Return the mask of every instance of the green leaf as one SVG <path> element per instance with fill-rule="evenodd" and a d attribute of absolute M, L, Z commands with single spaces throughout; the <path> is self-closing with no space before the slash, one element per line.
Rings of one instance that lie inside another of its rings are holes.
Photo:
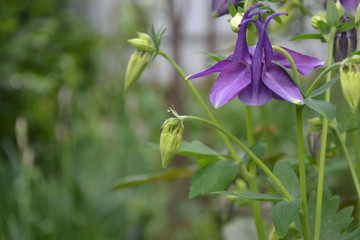
<path fill-rule="evenodd" d="M 126 178 L 123 179 L 113 187 L 113 190 L 118 190 L 132 187 L 157 181 L 161 181 L 177 179 L 178 178 L 189 177 L 195 174 L 196 168 L 192 168 L 186 167 L 184 168 L 180 168 L 174 169 L 167 171 L 163 171 L 155 173 L 149 174 L 139 175 L 133 176 Z"/>
<path fill-rule="evenodd" d="M 189 195 L 188 197 L 191 199 L 199 195 L 206 194 L 210 192 L 223 191 L 227 189 L 233 181 L 237 174 L 239 168 L 239 164 L 231 160 L 222 160 L 209 164 L 202 168 L 192 177 Z"/>
<path fill-rule="evenodd" d="M 329 121 L 333 121 L 335 119 L 335 115 L 336 109 L 334 105 L 328 102 L 322 100 L 318 100 L 309 98 L 306 98 L 304 101 L 306 106 L 317 112 L 328 119 Z"/>
<path fill-rule="evenodd" d="M 275 164 L 273 171 L 274 175 L 277 177 L 284 186 L 289 193 L 293 198 L 298 198 L 300 195 L 300 187 L 298 178 L 295 172 L 286 162 L 281 161 Z"/>
<path fill-rule="evenodd" d="M 222 60 L 226 59 L 226 56 L 220 55 L 214 53 L 208 52 L 201 52 L 206 55 L 211 59 L 217 62 L 221 61 Z"/>
<path fill-rule="evenodd" d="M 337 31 L 338 32 L 344 32 L 348 30 L 356 27 L 356 24 L 353 22 L 346 22 L 342 23 L 338 26 Z"/>
<path fill-rule="evenodd" d="M 237 11 L 237 10 L 230 0 L 228 0 L 228 7 L 230 15 L 233 17 L 236 15 Z"/>
<path fill-rule="evenodd" d="M 183 141 L 178 151 L 178 154 L 182 155 L 195 156 L 220 156 L 221 154 L 210 148 L 201 142 L 201 141 L 196 140 L 191 142 Z"/>
<path fill-rule="evenodd" d="M 258 144 L 257 144 L 251 147 L 250 146 L 250 150 L 257 156 L 260 156 L 265 153 L 266 149 L 266 144 L 262 143 Z M 242 162 L 245 163 L 249 162 L 251 159 L 251 157 L 247 154 L 245 154 L 242 159 Z"/>
<path fill-rule="evenodd" d="M 227 158 L 229 156 L 223 155 L 210 148 L 201 142 L 196 140 L 191 142 L 183 141 L 177 153 L 178 155 L 193 156 L 197 157 L 214 156 L 223 158 Z M 159 144 L 152 143 L 148 143 L 148 144 L 151 148 L 155 150 L 159 150 L 160 149 Z"/>
<path fill-rule="evenodd" d="M 330 81 L 327 82 L 323 85 L 315 90 L 311 93 L 310 97 L 314 97 L 322 94 L 323 93 L 329 88 L 333 85 L 340 79 L 340 75 L 338 73 L 337 75 L 333 77 Z"/>
<path fill-rule="evenodd" d="M 260 201 L 269 202 L 275 202 L 284 201 L 285 199 L 285 198 L 268 194 L 259 193 L 255 192 L 241 192 L 237 193 L 225 191 L 221 191 L 217 192 L 212 192 L 211 194 L 225 195 L 234 196 L 235 198 L 244 199 L 256 200 Z"/>
<path fill-rule="evenodd" d="M 275 229 L 280 238 L 284 238 L 287 233 L 289 229 L 290 225 L 296 218 L 297 217 L 301 207 L 301 199 L 294 199 L 296 200 L 288 201 L 283 201 L 276 204 L 272 209 L 272 216 L 274 224 Z"/>
<path fill-rule="evenodd" d="M 340 240 L 360 240 L 360 227 L 358 228 L 352 232 L 339 239 Z"/>
<path fill-rule="evenodd" d="M 299 35 L 289 40 L 291 41 L 295 41 L 309 39 L 319 39 L 324 40 L 323 35 L 321 34 L 301 34 L 303 35 Z"/>
<path fill-rule="evenodd" d="M 323 195 L 322 209 L 321 222 L 321 227 L 320 240 L 338 240 L 347 227 L 349 226 L 352 220 L 351 213 L 352 215 L 353 207 L 349 207 L 345 208 L 338 212 L 340 201 L 338 196 L 332 196 L 332 195 L 329 189 L 325 189 Z M 309 199 L 309 219 L 310 229 L 313 234 L 314 231 L 315 220 L 316 210 L 316 200 L 317 196 L 316 192 L 311 192 Z"/>
<path fill-rule="evenodd" d="M 334 2 L 335 1 L 327 1 L 326 8 L 326 15 L 327 21 L 330 26 L 337 27 L 339 25 L 339 21 L 340 17 L 338 11 Z"/>

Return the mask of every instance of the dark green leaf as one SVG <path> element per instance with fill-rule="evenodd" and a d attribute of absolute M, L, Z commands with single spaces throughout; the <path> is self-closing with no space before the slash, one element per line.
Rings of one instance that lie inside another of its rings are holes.
<path fill-rule="evenodd" d="M 298 198 L 300 194 L 300 189 L 299 182 L 297 176 L 295 172 L 286 162 L 280 161 L 274 166 L 273 172 L 274 174 L 280 181 L 293 198 Z"/>
<path fill-rule="evenodd" d="M 189 195 L 190 199 L 202 194 L 206 194 L 210 192 L 221 191 L 227 190 L 227 189 L 233 181 L 237 173 L 239 168 L 239 164 L 231 160 L 222 160 L 215 162 L 207 165 L 201 169 L 192 177 Z"/>
<path fill-rule="evenodd" d="M 356 27 L 356 24 L 353 22 L 346 22 L 342 23 L 338 26 L 337 31 L 340 32 L 344 32 L 348 30 Z"/>
<path fill-rule="evenodd" d="M 289 40 L 292 41 L 302 40 L 309 39 L 320 39 L 324 40 L 323 35 L 321 34 L 302 34 L 304 35 L 299 35 Z"/>
<path fill-rule="evenodd" d="M 311 93 L 310 97 L 314 97 L 322 94 L 323 93 L 329 88 L 337 82 L 340 78 L 339 74 L 338 74 L 331 79 L 331 80 L 315 90 Z"/>
<path fill-rule="evenodd" d="M 236 193 L 225 191 L 220 191 L 218 192 L 212 192 L 212 194 L 227 195 L 233 196 L 240 199 L 246 199 L 262 201 L 267 202 L 275 202 L 284 201 L 285 199 L 285 198 L 268 194 L 259 193 L 255 192 L 242 192 Z"/>
<path fill-rule="evenodd" d="M 228 0 L 228 7 L 230 15 L 233 17 L 236 15 L 237 11 L 236 7 L 234 6 L 230 0 Z"/>
<path fill-rule="evenodd" d="M 336 109 L 334 105 L 328 102 L 322 100 L 318 100 L 309 98 L 306 98 L 305 101 L 304 100 L 306 106 L 317 112 L 328 119 L 329 121 L 333 121 L 335 119 L 335 115 Z"/>
<path fill-rule="evenodd" d="M 262 144 L 258 144 L 254 146 L 250 147 L 250 149 L 255 155 L 260 156 L 265 153 L 266 149 L 266 144 L 260 143 Z M 242 159 L 242 162 L 245 163 L 249 162 L 251 159 L 251 157 L 247 154 L 245 154 Z"/>
<path fill-rule="evenodd" d="M 301 207 L 301 199 L 297 199 L 289 202 L 287 201 L 283 201 L 276 204 L 272 209 L 272 216 L 274 224 L 275 229 L 280 238 L 284 238 L 287 233 L 289 229 L 290 225 L 295 219 Z"/>
<path fill-rule="evenodd" d="M 350 54 L 349 57 L 356 55 L 360 55 L 360 50 L 359 50 L 357 51 L 356 51 Z"/>
<path fill-rule="evenodd" d="M 187 168 L 182 168 L 174 169 L 167 171 L 163 171 L 155 173 L 149 174 L 139 175 L 133 176 L 123 179 L 117 184 L 113 187 L 113 190 L 125 189 L 126 188 L 133 187 L 144 184 L 157 181 L 172 180 L 178 178 L 188 177 L 192 176 L 195 172 L 196 168 L 191 168 L 185 167 Z"/>
<path fill-rule="evenodd" d="M 213 60 L 217 62 L 218 62 L 222 60 L 226 59 L 226 56 L 219 55 L 214 53 L 208 52 L 201 52 L 206 55 Z"/>
<path fill-rule="evenodd" d="M 349 207 L 345 208 L 338 212 L 340 201 L 338 196 L 332 196 L 332 195 L 329 189 L 325 189 L 323 194 L 323 198 L 321 220 L 321 227 L 320 240 L 339 240 L 341 236 L 345 230 L 350 224 L 352 220 L 351 215 L 354 207 Z M 312 234 L 314 231 L 315 220 L 316 210 L 316 200 L 317 196 L 316 192 L 311 192 L 309 200 L 309 219 L 310 227 Z M 352 240 L 354 238 L 349 238 Z"/>
<path fill-rule="evenodd" d="M 334 2 L 335 1 L 327 1 L 326 8 L 326 15 L 327 21 L 330 26 L 337 27 L 339 25 L 339 21 L 340 17 L 338 11 Z"/>

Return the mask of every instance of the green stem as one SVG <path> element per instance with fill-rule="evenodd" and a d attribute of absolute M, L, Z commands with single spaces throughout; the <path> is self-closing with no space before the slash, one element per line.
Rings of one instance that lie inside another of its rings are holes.
<path fill-rule="evenodd" d="M 210 110 L 202 98 L 200 94 L 192 83 L 191 81 L 187 80 L 187 77 L 185 73 L 176 62 L 165 53 L 163 51 L 159 51 L 159 54 L 165 58 L 174 68 L 183 80 L 184 79 L 186 84 L 197 100 L 203 109 L 210 120 L 215 123 L 218 123 L 215 117 Z M 222 134 L 220 134 L 220 136 L 230 152 L 232 156 L 236 162 L 240 162 L 241 160 L 238 154 L 227 137 Z"/>
<path fill-rule="evenodd" d="M 270 124 L 268 116 L 268 105 L 265 104 L 265 105 L 260 106 L 260 112 L 261 124 L 263 129 L 262 130 L 263 137 L 267 145 L 267 150 L 268 152 L 272 152 L 273 147 L 273 143 L 271 133 L 269 133 L 269 129 Z"/>
<path fill-rule="evenodd" d="M 321 145 L 319 161 L 318 180 L 317 191 L 316 210 L 315 221 L 314 236 L 314 240 L 319 240 L 320 238 L 321 217 L 322 213 L 322 200 L 323 196 L 324 176 L 325 165 L 326 155 L 326 151 L 327 139 L 329 123 L 327 118 L 323 118 L 323 123 L 321 141 Z M 334 37 L 336 32 L 336 28 L 332 27 L 330 31 L 329 41 L 328 46 L 328 56 L 327 65 L 330 66 L 333 60 L 333 55 Z M 325 101 L 330 102 L 330 88 L 328 88 L 325 93 Z M 326 80 L 327 82 L 331 80 L 331 71 L 328 71 Z"/>
<path fill-rule="evenodd" d="M 305 92 L 305 97 L 309 97 L 313 91 L 314 91 L 318 84 L 326 74 L 327 74 L 333 70 L 342 66 L 343 64 L 343 62 L 338 62 L 328 67 L 322 72 L 319 75 L 314 81 L 308 89 L 306 93 Z M 327 76 L 329 76 L 328 74 Z"/>
<path fill-rule="evenodd" d="M 352 135 L 352 145 L 354 153 L 355 159 L 355 165 L 358 171 L 359 174 L 360 172 L 360 154 L 359 145 L 360 147 L 359 138 L 359 126 L 357 116 L 357 110 L 354 115 L 353 123 L 352 124 L 354 129 L 351 135 Z M 359 200 L 360 202 L 360 197 Z M 359 176 L 360 178 L 360 175 Z"/>
<path fill-rule="evenodd" d="M 300 196 L 302 200 L 302 214 L 300 215 L 300 219 L 301 219 L 304 238 L 304 240 L 310 240 L 310 228 L 308 218 L 308 211 L 307 196 L 306 173 L 305 153 L 304 140 L 303 131 L 302 116 L 303 106 L 296 106 L 296 116 L 297 132 L 297 136 L 299 164 L 299 168 L 300 190 Z"/>
<path fill-rule="evenodd" d="M 246 11 L 249 7 L 253 5 L 252 2 L 252 0 L 245 0 L 244 7 L 244 11 Z"/>
<path fill-rule="evenodd" d="M 280 47 L 276 46 L 273 45 L 272 47 L 275 51 L 279 51 L 280 52 L 286 57 L 290 64 L 293 72 L 294 77 L 298 86 L 300 87 L 301 86 L 299 78 L 299 73 L 298 73 L 296 65 L 293 59 L 289 53 L 287 51 Z"/>
<path fill-rule="evenodd" d="M 213 127 L 222 133 L 235 143 L 237 145 L 256 162 L 257 165 L 264 171 L 280 190 L 288 201 L 292 201 L 294 199 L 293 198 L 289 193 L 284 186 L 280 181 L 263 162 L 247 147 L 244 144 L 228 131 L 219 125 L 215 123 L 205 119 L 193 116 L 180 116 L 179 118 L 182 120 L 191 120 L 200 122 Z"/>
<path fill-rule="evenodd" d="M 340 143 L 342 148 L 347 162 L 351 173 L 356 190 L 357 194 L 358 200 L 360 200 L 360 182 L 357 174 L 356 169 L 351 158 L 348 150 L 344 139 L 337 128 L 332 128 L 334 129 L 338 139 L 339 139 Z"/>
<path fill-rule="evenodd" d="M 256 201 L 251 201 L 251 204 L 254 215 L 255 224 L 259 240 L 265 240 L 266 238 L 266 234 L 265 234 L 263 221 L 260 202 Z M 246 115 L 246 122 L 247 136 L 248 146 L 250 147 L 254 145 L 254 138 L 252 122 L 252 110 L 250 106 L 245 106 Z M 251 191 L 254 192 L 259 192 L 257 180 L 257 173 L 256 164 L 253 160 L 249 164 L 249 176 L 250 174 L 249 182 L 249 186 Z"/>

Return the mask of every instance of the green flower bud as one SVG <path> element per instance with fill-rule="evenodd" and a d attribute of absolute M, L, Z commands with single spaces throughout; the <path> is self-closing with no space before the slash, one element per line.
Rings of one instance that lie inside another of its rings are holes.
<path fill-rule="evenodd" d="M 230 19 L 230 24 L 232 31 L 237 32 L 239 31 L 239 24 L 241 23 L 244 13 L 236 13 L 236 15 Z"/>
<path fill-rule="evenodd" d="M 312 17 L 311 20 L 311 24 L 315 29 L 319 29 L 321 25 L 327 24 L 327 21 L 325 17 L 318 15 L 316 15 Z"/>
<path fill-rule="evenodd" d="M 160 149 L 162 164 L 162 168 L 166 168 L 176 154 L 181 144 L 182 140 L 182 136 L 184 128 L 182 123 L 180 119 L 176 118 L 170 118 L 166 120 L 162 126 L 162 130 L 160 138 Z"/>
<path fill-rule="evenodd" d="M 360 4 L 359 4 L 356 10 L 355 23 L 357 25 L 359 25 L 360 23 Z"/>
<path fill-rule="evenodd" d="M 353 112 L 355 112 L 358 106 L 360 99 L 360 73 L 357 65 L 355 64 L 350 63 L 347 68 L 343 67 L 340 68 L 340 80 L 344 97 Z"/>
<path fill-rule="evenodd" d="M 151 54 L 144 52 L 146 53 L 141 53 L 137 51 L 135 51 L 130 58 L 127 68 L 125 78 L 125 89 L 127 89 L 134 83 L 138 80 L 141 74 L 145 68 L 151 60 Z"/>
<path fill-rule="evenodd" d="M 138 32 L 138 38 L 129 39 L 128 41 L 133 47 L 139 51 L 143 51 L 152 53 L 156 49 L 154 44 L 151 38 L 148 34 Z"/>

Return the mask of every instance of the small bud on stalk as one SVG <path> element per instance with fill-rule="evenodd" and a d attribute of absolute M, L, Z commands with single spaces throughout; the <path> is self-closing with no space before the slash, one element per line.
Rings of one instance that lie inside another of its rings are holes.
<path fill-rule="evenodd" d="M 151 60 L 151 54 L 146 52 L 142 53 L 138 52 L 140 51 L 135 51 L 131 56 L 131 57 L 128 64 L 125 77 L 125 89 L 128 89 L 132 84 L 136 82 L 145 68 Z"/>
<path fill-rule="evenodd" d="M 353 112 L 355 112 L 358 106 L 360 99 L 360 74 L 358 66 L 355 64 L 351 63 L 347 66 L 341 67 L 340 70 L 340 80 L 343 92 L 344 97 Z"/>
<path fill-rule="evenodd" d="M 144 33 L 136 33 L 138 34 L 138 38 L 129 39 L 128 41 L 133 47 L 139 51 L 149 52 L 151 53 L 155 51 L 156 49 L 156 48 L 150 36 Z"/>
<path fill-rule="evenodd" d="M 160 149 L 162 164 L 162 168 L 166 168 L 176 154 L 181 144 L 182 140 L 182 136 L 184 128 L 182 123 L 180 119 L 178 118 L 170 118 L 166 120 L 162 126 L 162 130 L 160 138 Z"/>
<path fill-rule="evenodd" d="M 232 31 L 237 33 L 239 30 L 239 25 L 241 22 L 244 14 L 242 13 L 236 13 L 236 15 L 230 19 L 230 24 Z"/>

